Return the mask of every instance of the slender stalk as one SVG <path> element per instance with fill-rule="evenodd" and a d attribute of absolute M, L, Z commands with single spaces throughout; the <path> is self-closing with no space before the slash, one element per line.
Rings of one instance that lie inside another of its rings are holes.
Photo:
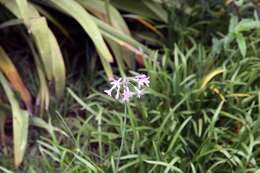
<path fill-rule="evenodd" d="M 127 103 L 125 103 L 124 106 L 124 117 L 123 117 L 124 119 L 123 126 L 121 126 L 121 130 L 122 134 L 120 147 L 118 156 L 117 160 L 116 165 L 115 173 L 118 173 L 119 171 L 120 159 L 122 152 L 124 143 L 126 130 L 127 114 Z"/>

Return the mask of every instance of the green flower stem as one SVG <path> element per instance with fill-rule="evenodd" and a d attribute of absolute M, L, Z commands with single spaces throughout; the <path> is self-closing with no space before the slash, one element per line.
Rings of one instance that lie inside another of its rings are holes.
<path fill-rule="evenodd" d="M 119 171 L 120 159 L 122 152 L 124 143 L 126 130 L 127 114 L 127 104 L 125 101 L 124 106 L 124 117 L 123 117 L 124 119 L 123 126 L 121 126 L 121 130 L 122 134 L 120 147 L 118 156 L 117 160 L 116 165 L 115 173 L 118 173 Z"/>

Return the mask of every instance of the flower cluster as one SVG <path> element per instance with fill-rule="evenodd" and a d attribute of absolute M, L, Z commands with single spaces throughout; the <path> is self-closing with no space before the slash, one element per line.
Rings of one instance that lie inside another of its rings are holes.
<path fill-rule="evenodd" d="M 145 87 L 149 87 L 149 82 L 150 84 L 149 78 L 145 74 L 141 74 L 134 77 L 128 77 L 120 78 L 116 80 L 111 81 L 110 84 L 113 86 L 109 89 L 103 91 L 109 96 L 113 97 L 117 100 L 121 100 L 124 102 L 128 102 L 133 96 L 137 96 L 139 98 L 144 95 L 144 91 Z M 114 97 L 113 95 L 114 93 Z"/>

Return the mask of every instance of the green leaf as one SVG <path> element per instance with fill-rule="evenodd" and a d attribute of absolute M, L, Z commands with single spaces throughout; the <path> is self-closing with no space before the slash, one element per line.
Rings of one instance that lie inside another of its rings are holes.
<path fill-rule="evenodd" d="M 243 35 L 239 33 L 237 33 L 236 36 L 236 41 L 239 47 L 239 49 L 243 57 L 245 57 L 246 56 L 247 48 L 245 39 Z"/>
<path fill-rule="evenodd" d="M 168 18 L 167 20 L 168 16 L 167 13 L 162 7 L 162 6 L 157 3 L 154 2 L 150 0 L 143 0 L 144 4 L 156 15 L 159 19 L 165 22 L 167 22 Z"/>
<path fill-rule="evenodd" d="M 8 27 L 13 26 L 24 24 L 24 21 L 20 19 L 13 19 L 6 21 L 2 23 L 1 22 L 0 29 Z"/>
<path fill-rule="evenodd" d="M 111 40 L 115 41 L 119 44 L 125 43 L 125 44 L 129 45 L 139 51 L 140 48 L 143 51 L 140 53 L 145 53 L 149 55 L 150 55 L 152 51 L 148 48 L 142 44 L 131 37 L 127 35 L 121 33 L 121 32 L 114 28 L 102 21 L 94 17 L 93 18 L 94 20 L 100 29 L 102 34 L 106 37 L 110 38 Z"/>
<path fill-rule="evenodd" d="M 49 30 L 48 28 L 46 19 L 43 17 L 38 17 L 40 18 L 35 18 L 30 20 L 30 31 L 32 34 L 36 43 L 36 44 L 45 68 L 45 72 L 49 81 L 50 80 L 52 79 L 52 59 L 50 58 L 51 56 L 50 39 Z"/>
<path fill-rule="evenodd" d="M 56 95 L 61 96 L 65 85 L 65 68 L 62 55 L 61 55 L 59 46 L 56 39 L 51 31 L 48 26 L 45 18 L 40 16 L 38 12 L 31 3 L 27 3 L 28 13 L 28 18 L 24 23 L 28 30 L 33 36 L 40 55 L 39 57 L 39 65 L 45 67 L 41 69 L 45 72 L 42 74 L 46 75 L 48 80 L 55 80 Z M 1 1 L 18 19 L 23 19 L 20 13 L 17 5 L 14 0 L 8 1 Z"/>
<path fill-rule="evenodd" d="M 224 104 L 224 101 L 222 101 L 219 105 L 217 109 L 216 109 L 212 118 L 212 120 L 207 130 L 208 130 L 208 137 L 212 137 L 210 136 L 213 135 L 214 128 L 216 123 L 219 118 L 220 113 L 222 108 Z"/>
<path fill-rule="evenodd" d="M 188 117 L 181 125 L 177 131 L 174 135 L 170 143 L 168 149 L 167 147 L 167 152 L 169 152 L 173 147 L 177 141 L 178 137 L 179 138 L 181 134 L 181 132 L 189 121 L 190 121 L 192 117 Z"/>
<path fill-rule="evenodd" d="M 69 136 L 62 130 L 58 128 L 53 126 L 49 123 L 47 123 L 43 120 L 40 118 L 36 117 L 32 117 L 30 121 L 30 125 L 31 125 L 41 128 L 45 129 L 50 135 L 53 135 L 53 132 L 58 132 L 63 135 L 67 137 Z"/>
<path fill-rule="evenodd" d="M 92 19 L 88 12 L 78 3 L 76 1 L 70 0 L 50 0 L 52 3 L 58 7 L 71 16 L 79 22 L 79 23 L 88 34 L 94 43 L 101 57 L 102 58 L 103 58 L 108 62 L 113 62 L 113 60 L 112 56 L 109 51 L 104 41 L 98 28 L 95 23 Z"/>
<path fill-rule="evenodd" d="M 259 29 L 260 27 L 260 21 L 255 21 L 251 19 L 243 19 L 235 28 L 235 33 L 241 33 L 239 32 L 249 31 L 253 29 Z"/>
<path fill-rule="evenodd" d="M 40 6 L 36 4 L 33 4 L 33 5 L 37 10 L 38 12 L 47 18 L 47 20 L 54 24 L 68 39 L 72 40 L 69 33 L 65 27 L 65 26 L 60 23 L 60 21 L 59 21 L 46 10 Z"/>
<path fill-rule="evenodd" d="M 34 58 L 36 65 L 36 69 L 38 74 L 39 80 L 39 91 L 37 96 L 36 103 L 37 107 L 39 104 L 40 108 L 40 116 L 44 115 L 43 114 L 44 109 L 47 109 L 49 104 L 50 96 L 48 88 L 46 79 L 44 74 L 43 67 L 40 61 L 39 55 L 37 54 L 32 42 L 27 37 L 26 40 L 32 52 L 32 54 Z"/>
<path fill-rule="evenodd" d="M 143 16 L 151 19 L 155 19 L 166 23 L 167 21 L 167 15 L 164 9 L 162 9 L 160 4 L 155 2 L 151 2 L 151 0 L 123 0 L 125 1 L 119 0 L 110 0 L 113 5 L 118 8 L 125 11 Z M 161 9 L 161 11 L 157 11 L 157 13 L 154 12 L 158 9 Z"/>
<path fill-rule="evenodd" d="M 57 97 L 61 97 L 63 93 L 65 85 L 65 67 L 62 55 L 57 41 L 54 35 L 48 27 L 47 22 L 45 18 L 41 17 L 42 18 L 38 18 L 30 20 L 30 23 L 31 31 L 35 39 L 37 45 L 38 51 L 39 51 L 42 58 L 41 58 L 44 66 L 45 72 L 49 80 L 53 80 L 53 78 L 55 82 L 55 86 Z"/>
<path fill-rule="evenodd" d="M 52 75 L 54 79 L 55 83 L 55 92 L 58 97 L 61 97 L 63 94 L 65 86 L 66 76 L 65 70 L 65 66 L 62 54 L 57 41 L 53 33 L 49 30 L 50 41 L 50 45 L 52 52 L 52 67 L 53 73 Z"/>
<path fill-rule="evenodd" d="M 100 19 L 104 21 L 109 24 L 115 28 L 119 29 L 119 30 L 128 35 L 130 35 L 130 32 L 128 27 L 126 23 L 121 15 L 118 10 L 111 5 L 109 7 L 109 12 L 111 20 L 111 24 L 110 22 L 107 15 L 106 6 L 104 1 L 100 0 L 77 0 L 80 4 Z"/>
<path fill-rule="evenodd" d="M 107 14 L 106 2 L 99 0 L 76 0 L 84 7 L 94 15 L 111 26 L 117 30 L 121 32 L 122 35 L 126 35 L 130 36 L 130 32 L 128 27 L 126 23 L 121 15 L 116 8 L 115 8 L 111 5 L 109 5 L 109 17 Z M 112 40 L 106 37 L 105 38 L 105 39 L 111 49 L 119 67 L 121 74 L 123 74 L 124 65 L 123 62 L 125 61 L 128 66 L 130 67 L 134 66 L 132 65 L 133 63 L 132 54 L 127 50 L 123 47 L 119 45 Z"/>
<path fill-rule="evenodd" d="M 233 15 L 232 15 L 230 19 L 229 29 L 229 33 L 235 32 L 234 31 L 235 29 L 238 24 L 238 17 Z"/>
<path fill-rule="evenodd" d="M 28 16 L 28 7 L 27 0 L 16 0 L 16 2 L 18 6 L 20 13 L 20 14 L 24 20 L 27 20 Z"/>
<path fill-rule="evenodd" d="M 0 166 L 0 170 L 4 172 L 2 173 L 15 173 L 5 168 Z"/>
<path fill-rule="evenodd" d="M 21 163 L 23 159 L 27 143 L 28 131 L 28 120 L 29 116 L 28 112 L 20 108 L 19 104 L 15 97 L 15 95 L 11 89 L 8 82 L 5 78 L 1 72 L 0 73 L 0 83 L 1 83 L 4 90 L 11 105 L 13 121 L 13 129 L 14 149 L 14 162 L 16 167 L 18 167 Z"/>

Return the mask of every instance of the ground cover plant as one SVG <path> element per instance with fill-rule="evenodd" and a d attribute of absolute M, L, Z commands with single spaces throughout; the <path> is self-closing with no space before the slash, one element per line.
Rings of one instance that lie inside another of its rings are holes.
<path fill-rule="evenodd" d="M 213 173 L 217 172 L 251 173 L 260 172 L 260 130 L 259 59 L 260 11 L 258 2 L 249 0 L 231 1 L 148 1 L 118 0 L 96 1 L 65 0 L 63 5 L 60 1 L 26 1 L 22 0 L 10 1 L 0 0 L 1 28 L 5 33 L 1 33 L 0 66 L 1 99 L 0 112 L 1 123 L 0 128 L 1 133 L 0 170 L 4 172 L 86 172 L 165 173 L 169 172 L 198 173 L 204 172 Z M 149 87 L 144 92 L 140 92 L 139 96 L 145 94 L 142 99 L 133 98 L 125 107 L 110 95 L 109 84 L 112 76 L 117 79 L 138 74 L 145 74 L 145 79 L 149 79 Z M 11 39 L 27 45 L 26 53 L 13 53 L 9 47 L 15 46 L 4 39 L 9 32 L 16 34 L 20 37 Z M 45 50 L 57 51 L 59 58 L 53 61 L 54 54 L 49 58 L 53 71 L 46 71 Z M 88 34 L 86 45 L 76 44 L 75 52 L 66 48 L 66 43 L 72 48 L 70 40 L 82 39 L 83 32 Z M 43 44 L 44 38 L 39 30 L 44 26 L 51 36 L 52 49 L 44 46 L 49 40 Z M 103 43 L 99 44 L 95 43 L 93 34 L 85 24 L 91 21 Z M 30 17 L 26 19 L 26 7 L 33 11 L 37 17 L 33 24 Z M 112 64 L 105 60 L 101 50 L 115 58 L 117 63 Z M 79 31 L 79 36 L 72 36 L 73 29 Z M 65 91 L 65 69 L 64 60 L 67 72 L 67 82 Z M 32 25 L 32 37 L 27 33 L 30 25 Z M 75 20 L 79 23 L 72 26 L 65 26 Z M 127 30 L 128 35 L 122 33 L 122 27 Z M 21 61 L 21 54 L 29 57 Z M 60 15 L 64 16 L 64 20 L 58 20 Z M 58 77 L 55 70 L 61 70 Z M 62 36 L 54 35 L 63 31 Z M 64 95 L 57 100 L 59 93 Z M 87 58 L 87 62 L 78 58 Z M 84 17 L 75 13 L 79 11 Z M 109 15 L 118 17 L 110 19 Z M 45 21 L 40 25 L 36 22 Z"/>

